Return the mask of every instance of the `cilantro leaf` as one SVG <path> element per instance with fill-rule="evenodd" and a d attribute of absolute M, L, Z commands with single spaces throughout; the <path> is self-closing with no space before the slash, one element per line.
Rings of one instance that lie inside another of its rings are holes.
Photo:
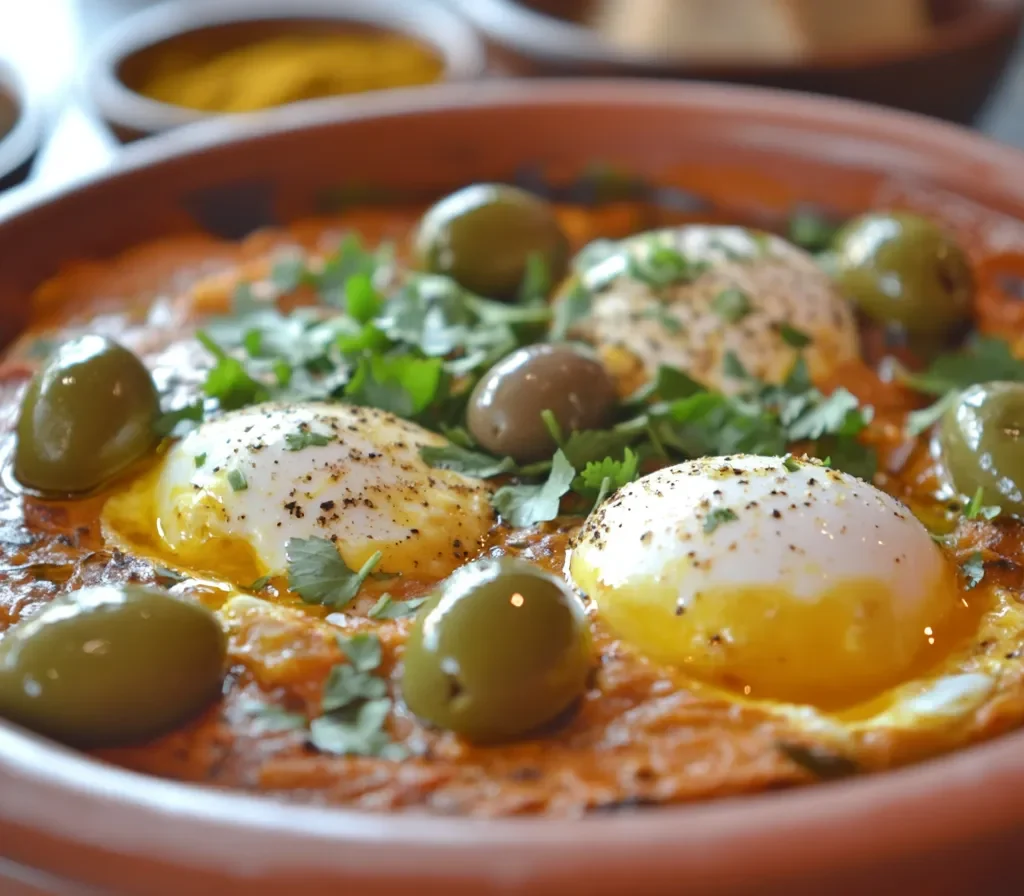
<path fill-rule="evenodd" d="M 984 490 L 980 485 L 964 509 L 964 516 L 969 520 L 973 520 L 980 517 L 986 520 L 992 520 L 999 516 L 1001 512 L 1001 507 L 993 505 L 983 505 Z"/>
<path fill-rule="evenodd" d="M 722 362 L 722 367 L 724 375 L 731 378 L 748 380 L 752 378 L 738 356 L 734 351 L 730 350 L 725 353 Z"/>
<path fill-rule="evenodd" d="M 420 455 L 425 462 L 431 466 L 449 470 L 484 479 L 511 472 L 517 467 L 511 457 L 497 458 L 482 452 L 471 450 L 451 443 L 443 446 L 425 446 L 420 449 Z"/>
<path fill-rule="evenodd" d="M 366 324 L 374 319 L 383 307 L 384 301 L 373 285 L 370 275 L 366 273 L 359 273 L 352 276 L 346 281 L 344 289 L 345 301 L 345 308 L 348 315 L 361 324 Z"/>
<path fill-rule="evenodd" d="M 628 446 L 624 451 L 624 458 L 620 461 L 609 456 L 598 462 L 589 462 L 573 482 L 573 490 L 580 494 L 593 500 L 595 505 L 599 504 L 613 491 L 624 486 L 637 478 L 639 458 Z"/>
<path fill-rule="evenodd" d="M 920 392 L 940 396 L 952 390 L 961 390 L 976 383 L 992 381 L 1024 381 L 1024 361 L 1014 356 L 1006 340 L 991 336 L 974 336 L 961 351 L 937 356 L 926 370 L 920 373 L 900 371 L 900 381 Z"/>
<path fill-rule="evenodd" d="M 554 455 L 551 470 L 545 483 L 538 485 L 528 484 L 506 485 L 496 491 L 492 498 L 492 503 L 500 515 L 513 526 L 520 528 L 554 519 L 559 514 L 561 497 L 568 492 L 575 477 L 575 470 L 560 448 Z"/>
<path fill-rule="evenodd" d="M 818 439 L 824 434 L 855 435 L 862 430 L 866 422 L 864 409 L 861 410 L 857 397 L 841 386 L 829 396 L 815 405 L 810 406 L 789 424 L 788 436 L 791 441 L 811 440 Z"/>
<path fill-rule="evenodd" d="M 712 301 L 711 308 L 721 318 L 730 323 L 736 323 L 748 315 L 752 309 L 750 299 L 746 292 L 736 287 L 731 287 L 722 290 Z"/>
<path fill-rule="evenodd" d="M 384 679 L 367 674 L 367 670 L 361 670 L 350 664 L 340 663 L 331 668 L 325 681 L 321 701 L 322 713 L 330 713 L 347 708 L 361 701 L 379 699 L 387 696 L 387 685 Z"/>
<path fill-rule="evenodd" d="M 322 752 L 338 755 L 363 755 L 394 759 L 402 758 L 406 753 L 399 745 L 393 744 L 384 728 L 392 703 L 387 697 L 363 701 L 353 713 L 335 712 L 328 713 L 313 720 L 310 725 L 310 740 L 313 746 Z"/>
<path fill-rule="evenodd" d="M 549 337 L 551 341 L 561 341 L 565 340 L 576 324 L 587 317 L 591 310 L 593 298 L 591 293 L 582 283 L 577 283 L 556 301 L 553 308 L 553 321 Z"/>
<path fill-rule="evenodd" d="M 546 299 L 552 285 L 551 273 L 546 258 L 542 252 L 534 251 L 527 256 L 524 275 L 518 291 L 518 299 L 520 303 L 527 304 L 534 301 Z"/>
<path fill-rule="evenodd" d="M 308 447 L 319 447 L 324 446 L 337 439 L 334 434 L 326 434 L 315 432 L 306 428 L 300 428 L 295 433 L 285 433 L 286 451 L 298 451 Z"/>
<path fill-rule="evenodd" d="M 271 575 L 265 575 L 256 579 L 248 586 L 248 590 L 255 591 L 262 591 L 269 583 L 271 579 Z"/>
<path fill-rule="evenodd" d="M 234 410 L 269 399 L 269 392 L 265 386 L 250 375 L 241 361 L 229 355 L 204 331 L 198 331 L 196 335 L 198 340 L 216 359 L 214 366 L 208 371 L 203 387 L 206 395 L 217 400 L 220 407 L 225 410 Z"/>
<path fill-rule="evenodd" d="M 801 349 L 809 345 L 812 341 L 811 337 L 802 331 L 788 324 L 782 324 L 778 329 L 780 337 L 786 344 L 793 348 Z"/>
<path fill-rule="evenodd" d="M 437 396 L 441 385 L 444 364 L 440 358 L 419 359 L 409 355 L 377 355 L 362 358 L 345 389 L 345 396 L 354 403 L 386 410 L 406 418 L 413 417 L 425 410 Z"/>
<path fill-rule="evenodd" d="M 419 607 L 425 603 L 426 598 L 420 598 L 405 600 L 395 600 L 388 594 L 383 594 L 380 598 L 368 612 L 369 618 L 380 620 L 393 620 L 413 615 Z"/>
<path fill-rule="evenodd" d="M 906 420 L 905 429 L 908 435 L 917 436 L 929 429 L 939 421 L 946 412 L 957 403 L 961 394 L 959 390 L 951 390 L 929 406 L 909 413 Z"/>
<path fill-rule="evenodd" d="M 184 427 L 180 424 L 189 424 L 201 422 L 204 416 L 204 409 L 202 401 L 196 401 L 177 409 L 162 413 L 154 423 L 154 431 L 160 436 L 164 437 L 178 434 Z"/>
<path fill-rule="evenodd" d="M 252 698 L 241 701 L 240 709 L 255 723 L 253 726 L 255 733 L 270 733 L 301 729 L 305 728 L 307 723 L 306 717 L 299 713 L 289 712 L 279 705 L 266 703 Z"/>
<path fill-rule="evenodd" d="M 673 247 L 660 244 L 652 240 L 637 253 L 630 252 L 626 260 L 626 271 L 629 276 L 655 289 L 666 287 L 675 283 L 691 281 L 706 269 L 706 264 L 691 261 L 679 251 Z"/>
<path fill-rule="evenodd" d="M 193 457 L 194 463 L 195 468 L 201 468 L 205 463 L 207 458 L 207 454 L 208 453 L 204 452 Z"/>
<path fill-rule="evenodd" d="M 790 218 L 788 226 L 788 237 L 790 241 L 810 252 L 817 252 L 827 249 L 832 243 L 839 227 L 816 211 L 808 208 L 802 208 L 794 211 Z"/>
<path fill-rule="evenodd" d="M 664 365 L 660 365 L 654 377 L 651 381 L 626 398 L 624 403 L 631 406 L 643 403 L 655 398 L 665 401 L 670 401 L 691 396 L 699 392 L 705 391 L 705 387 L 693 379 L 683 371 L 676 368 Z"/>
<path fill-rule="evenodd" d="M 382 660 L 382 647 L 379 637 L 371 633 L 358 633 L 349 638 L 338 636 L 338 645 L 356 671 L 365 672 L 372 671 L 378 667 Z"/>
<path fill-rule="evenodd" d="M 970 590 L 976 587 L 984 578 L 985 572 L 983 556 L 980 551 L 974 551 L 960 567 L 964 577 L 966 590 Z"/>
<path fill-rule="evenodd" d="M 279 293 L 291 293 L 301 285 L 312 281 L 312 279 L 308 271 L 305 258 L 300 254 L 289 254 L 279 258 L 273 263 L 270 273 L 270 281 Z"/>
<path fill-rule="evenodd" d="M 286 556 L 288 563 L 288 587 L 302 598 L 304 602 L 319 604 L 337 609 L 345 606 L 356 596 L 366 578 L 381 560 L 380 552 L 374 553 L 358 571 L 351 570 L 341 557 L 334 543 L 327 539 L 313 537 L 308 539 L 290 538 L 286 544 Z"/>
<path fill-rule="evenodd" d="M 728 508 L 721 507 L 710 510 L 706 516 L 703 525 L 703 532 L 708 535 L 723 524 L 729 522 L 738 520 L 738 516 L 734 511 Z"/>

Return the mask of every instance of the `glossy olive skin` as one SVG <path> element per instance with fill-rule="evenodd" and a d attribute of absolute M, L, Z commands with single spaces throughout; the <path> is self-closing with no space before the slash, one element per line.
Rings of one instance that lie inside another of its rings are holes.
<path fill-rule="evenodd" d="M 220 693 L 226 653 L 225 636 L 215 616 L 201 605 L 153 586 L 128 585 L 85 588 L 59 597 L 33 616 L 10 627 L 0 639 L 0 716 L 62 742 L 83 748 L 138 743 L 166 732 L 203 710 Z"/>
<path fill-rule="evenodd" d="M 503 184 L 475 184 L 462 189 L 442 199 L 426 212 L 420 222 L 414 240 L 414 249 L 418 267 L 431 272 L 450 276 L 468 290 L 483 296 L 507 300 L 515 298 L 523 282 L 530 256 L 537 254 L 545 261 L 552 285 L 565 274 L 569 258 L 569 243 L 549 203 L 526 191 Z"/>
<path fill-rule="evenodd" d="M 898 326 L 910 333 L 925 336 L 945 336 L 969 320 L 975 288 L 973 273 L 965 252 L 938 224 L 911 213 L 870 213 L 848 222 L 837 234 L 834 245 L 834 277 L 841 291 L 869 317 L 880 322 Z"/>
<path fill-rule="evenodd" d="M 938 428 L 938 436 L 945 465 L 956 490 L 966 497 L 972 497 L 980 486 L 983 490 L 983 499 L 986 504 L 998 505 L 1007 513 L 1024 514 L 1024 384 L 1013 382 L 991 382 L 972 386 L 963 392 L 958 402 L 945 413 Z"/>
<path fill-rule="evenodd" d="M 147 369 L 131 351 L 104 337 L 87 335 L 62 344 L 32 379 L 23 400 L 18 424 L 14 466 L 15 477 L 24 485 L 43 494 L 62 495 L 86 492 L 109 480 L 151 450 L 157 440 L 153 425 L 160 411 L 158 392 Z"/>
<path fill-rule="evenodd" d="M 481 744 L 522 738 L 560 715 L 585 692 L 593 661 L 590 633 L 582 602 L 560 579 L 520 559 L 507 558 L 479 560 L 453 573 L 420 610 L 405 648 L 402 690 L 407 707 L 420 718 Z"/>
<path fill-rule="evenodd" d="M 537 343 L 517 350 L 494 365 L 479 381 L 471 394 L 467 410 L 467 426 L 473 436 L 482 447 L 498 456 L 509 456 L 521 464 L 550 458 L 556 446 L 540 414 L 545 410 L 551 410 L 565 436 L 573 431 L 602 428 L 608 423 L 618 399 L 613 380 L 599 361 L 570 345 Z"/>

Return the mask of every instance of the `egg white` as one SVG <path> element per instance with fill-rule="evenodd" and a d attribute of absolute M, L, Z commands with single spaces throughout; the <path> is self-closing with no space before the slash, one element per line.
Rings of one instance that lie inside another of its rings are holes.
<path fill-rule="evenodd" d="M 481 480 L 429 466 L 420 456 L 421 447 L 447 445 L 444 438 L 384 411 L 343 404 L 306 403 L 257 405 L 207 421 L 169 448 L 153 470 L 111 497 L 104 508 L 103 521 L 108 541 L 157 557 L 174 566 L 244 584 L 261 575 L 281 575 L 287 568 L 286 547 L 290 539 L 330 538 L 349 567 L 357 569 L 379 550 L 378 571 L 439 579 L 473 556 L 494 521 L 488 485 Z"/>

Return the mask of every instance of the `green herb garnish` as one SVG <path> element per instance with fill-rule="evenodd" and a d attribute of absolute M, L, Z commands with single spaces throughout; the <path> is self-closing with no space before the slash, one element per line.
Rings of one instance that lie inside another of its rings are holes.
<path fill-rule="evenodd" d="M 433 467 L 441 468 L 484 479 L 512 472 L 517 468 L 515 462 L 509 457 L 499 458 L 451 443 L 443 446 L 425 446 L 420 449 L 420 455 L 426 463 Z"/>
<path fill-rule="evenodd" d="M 288 563 L 288 587 L 302 598 L 304 602 L 319 604 L 336 609 L 344 607 L 357 595 L 365 580 L 381 560 L 380 551 L 373 554 L 358 571 L 351 570 L 341 557 L 335 544 L 328 539 L 313 537 L 308 539 L 292 538 L 286 544 L 286 556 Z"/>
<path fill-rule="evenodd" d="M 314 432 L 308 429 L 300 429 L 296 433 L 285 433 L 286 450 L 291 451 L 298 451 L 308 447 L 319 447 L 324 446 L 336 440 L 337 436 Z"/>
<path fill-rule="evenodd" d="M 233 491 L 237 492 L 247 490 L 248 484 L 244 474 L 239 468 L 232 468 L 227 473 L 227 480 Z"/>
<path fill-rule="evenodd" d="M 985 572 L 983 555 L 980 551 L 976 551 L 969 556 L 961 565 L 961 571 L 964 577 L 966 590 L 970 590 L 976 587 L 984 578 Z"/>
<path fill-rule="evenodd" d="M 802 349 L 809 345 L 812 341 L 810 336 L 796 328 L 788 324 L 782 324 L 778 330 L 781 339 L 789 346 L 798 349 Z"/>
<path fill-rule="evenodd" d="M 751 303 L 748 294 L 739 288 L 731 287 L 723 290 L 712 300 L 711 306 L 715 313 L 729 323 L 736 323 L 748 315 L 752 309 Z"/>
<path fill-rule="evenodd" d="M 708 512 L 705 518 L 703 526 L 703 532 L 708 535 L 722 524 L 729 522 L 738 520 L 737 514 L 732 510 L 728 508 L 714 508 Z"/>
<path fill-rule="evenodd" d="M 381 620 L 392 620 L 407 617 L 415 614 L 416 610 L 426 602 L 426 598 L 420 598 L 405 600 L 395 600 L 390 595 L 385 593 L 380 598 L 368 612 L 369 618 Z"/>
<path fill-rule="evenodd" d="M 998 517 L 1001 512 L 1001 507 L 993 505 L 983 505 L 984 498 L 983 489 L 980 485 L 964 509 L 964 516 L 969 520 L 981 518 L 989 521 Z"/>
<path fill-rule="evenodd" d="M 554 519 L 559 514 L 561 497 L 569 491 L 575 477 L 575 470 L 561 449 L 555 453 L 547 479 L 542 485 L 526 484 L 506 485 L 496 491 L 492 499 L 493 506 L 503 518 L 513 526 L 523 528 Z"/>
<path fill-rule="evenodd" d="M 205 463 L 207 459 L 207 454 L 205 452 L 194 456 L 194 465 L 197 469 L 202 467 Z"/>
<path fill-rule="evenodd" d="M 807 209 L 799 209 L 791 215 L 788 227 L 788 237 L 790 241 L 810 252 L 820 252 L 830 247 L 839 227 L 817 212 Z"/>

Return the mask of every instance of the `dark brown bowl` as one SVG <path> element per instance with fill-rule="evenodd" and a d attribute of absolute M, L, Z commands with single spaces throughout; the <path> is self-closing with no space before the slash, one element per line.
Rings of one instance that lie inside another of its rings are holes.
<path fill-rule="evenodd" d="M 68 879 L 102 893 L 200 896 L 240 892 L 248 896 L 424 893 L 621 896 L 750 893 L 784 896 L 864 893 L 960 894 L 1024 892 L 1020 844 L 1024 831 L 1024 731 L 903 770 L 802 789 L 681 807 L 600 814 L 580 820 L 540 818 L 495 821 L 327 810 L 153 779 L 100 763 L 0 722 L 0 857 L 0 893 L 70 893 Z M 697 203 L 722 216 L 781 215 L 797 201 L 824 203 L 841 213 L 908 202 L 966 224 L 985 221 L 989 249 L 1024 244 L 1024 155 L 948 125 L 861 105 L 760 90 L 634 82 L 586 82 L 453 85 L 283 109 L 262 119 L 222 119 L 126 149 L 120 167 L 53 196 L 0 199 L 0 342 L 25 326 L 29 292 L 65 260 L 107 256 L 150 238 L 205 228 L 226 237 L 312 213 L 355 189 L 387 188 L 390 194 L 432 196 L 473 180 L 508 178 L 581 197 L 592 195 L 594 162 L 626 168 L 654 199 L 670 204 Z M 15 890 L 15 874 L 39 886 Z"/>
<path fill-rule="evenodd" d="M 481 75 L 486 62 L 482 43 L 465 21 L 437 0 L 205 0 L 200 4 L 187 0 L 169 0 L 127 17 L 102 37 L 88 61 L 86 81 L 93 105 L 118 137 L 127 141 L 216 116 L 212 114 L 150 99 L 135 89 L 157 53 L 169 48 L 203 57 L 284 33 L 364 30 L 391 31 L 411 37 L 434 51 L 443 63 L 443 80 L 467 80 Z"/>
<path fill-rule="evenodd" d="M 1024 16 L 1022 0 L 930 0 L 937 27 L 926 39 L 912 45 L 808 57 L 797 62 L 754 62 L 742 59 L 709 63 L 682 61 L 624 51 L 609 45 L 581 23 L 589 0 L 455 0 L 461 10 L 486 36 L 497 64 L 509 72 L 528 75 L 656 76 L 762 85 L 839 96 L 882 104 L 962 123 L 973 121 L 1003 74 L 1013 52 Z"/>

